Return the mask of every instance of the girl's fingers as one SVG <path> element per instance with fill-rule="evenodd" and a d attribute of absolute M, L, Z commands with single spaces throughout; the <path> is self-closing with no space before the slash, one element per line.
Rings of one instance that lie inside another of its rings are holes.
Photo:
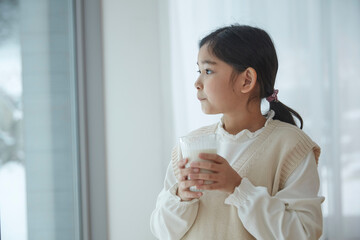
<path fill-rule="evenodd" d="M 211 161 L 195 161 L 197 162 L 192 162 L 190 165 L 190 167 L 195 168 L 199 168 L 209 170 L 214 172 L 218 172 L 220 169 L 220 165 Z"/>
<path fill-rule="evenodd" d="M 186 163 L 187 165 L 188 160 L 186 157 L 185 159 L 181 159 L 178 163 L 178 166 L 180 169 L 185 168 Z"/>
<path fill-rule="evenodd" d="M 187 190 L 188 191 L 190 187 L 198 185 L 201 185 L 205 182 L 202 180 L 188 180 L 186 181 L 181 181 L 179 184 L 179 188 L 184 191 L 185 190 Z"/>
<path fill-rule="evenodd" d="M 184 181 L 180 182 L 179 186 L 179 190 L 181 198 L 184 200 L 190 200 L 195 198 L 199 198 L 203 195 L 202 194 L 201 192 L 194 192 L 189 189 L 192 186 L 199 185 L 203 184 L 203 181 L 199 180 L 195 181 L 188 180 L 190 181 Z"/>
<path fill-rule="evenodd" d="M 199 198 L 202 196 L 202 193 L 200 192 L 184 191 L 183 194 L 184 197 L 188 199 L 192 199 Z"/>
<path fill-rule="evenodd" d="M 187 159 L 182 159 L 178 162 L 178 166 L 180 171 L 180 179 L 178 180 L 182 181 L 187 180 L 189 174 L 192 173 L 198 173 L 199 171 L 199 169 L 197 168 L 187 168 L 184 166 L 188 163 L 188 159 L 186 158 Z"/>
<path fill-rule="evenodd" d="M 183 190 L 188 190 L 190 187 L 198 185 L 204 184 L 204 180 L 189 180 L 185 181 L 181 181 L 179 187 L 180 188 Z"/>
<path fill-rule="evenodd" d="M 184 169 L 180 169 L 180 172 L 181 180 L 185 180 L 188 179 L 189 174 L 196 173 L 198 173 L 200 170 L 197 168 L 186 168 Z"/>
<path fill-rule="evenodd" d="M 202 190 L 216 190 L 221 189 L 221 187 L 222 185 L 218 183 L 215 183 L 211 184 L 202 184 L 196 185 L 196 188 Z"/>
<path fill-rule="evenodd" d="M 205 180 L 218 181 L 219 178 L 217 174 L 213 173 L 192 173 L 188 175 L 190 179 Z"/>
<path fill-rule="evenodd" d="M 199 156 L 200 159 L 215 161 L 213 162 L 217 163 L 222 163 L 226 162 L 226 160 L 220 156 L 216 154 L 206 153 L 200 153 Z"/>

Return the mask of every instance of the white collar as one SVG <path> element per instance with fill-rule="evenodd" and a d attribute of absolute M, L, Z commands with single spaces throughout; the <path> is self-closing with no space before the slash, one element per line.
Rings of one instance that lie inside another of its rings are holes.
<path fill-rule="evenodd" d="M 222 136 L 227 139 L 233 140 L 237 140 L 237 141 L 241 139 L 245 140 L 244 137 L 247 139 L 249 138 L 253 138 L 257 136 L 263 131 L 264 127 L 266 127 L 271 120 L 272 122 L 274 115 L 275 117 L 275 112 L 272 110 L 271 110 L 267 113 L 266 118 L 267 119 L 263 127 L 259 129 L 254 132 L 252 132 L 247 129 L 245 129 L 241 131 L 235 135 L 228 133 L 223 127 L 224 124 L 223 123 L 222 118 L 221 118 L 216 130 L 216 133 L 221 135 Z"/>

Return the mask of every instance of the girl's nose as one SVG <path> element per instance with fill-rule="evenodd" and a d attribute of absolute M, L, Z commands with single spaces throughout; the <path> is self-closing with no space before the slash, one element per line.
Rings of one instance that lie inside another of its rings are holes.
<path fill-rule="evenodd" d="M 197 90 L 198 90 L 202 89 L 203 85 L 201 81 L 200 76 L 199 76 L 195 82 L 194 85 Z"/>

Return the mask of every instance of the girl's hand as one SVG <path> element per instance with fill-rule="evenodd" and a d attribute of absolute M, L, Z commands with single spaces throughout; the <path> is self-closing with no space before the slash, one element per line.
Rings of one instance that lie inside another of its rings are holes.
<path fill-rule="evenodd" d="M 189 201 L 196 198 L 200 198 L 203 194 L 200 192 L 194 192 L 189 189 L 191 186 L 200 185 L 204 183 L 204 181 L 203 180 L 199 180 L 189 179 L 189 174 L 194 174 L 199 172 L 199 168 L 194 168 L 188 167 L 190 168 L 185 168 L 186 163 L 187 165 L 188 159 L 183 159 L 179 161 L 178 166 L 178 167 L 180 171 L 180 178 L 178 178 L 178 189 L 176 194 L 180 197 L 182 201 Z"/>
<path fill-rule="evenodd" d="M 218 155 L 214 154 L 200 153 L 199 156 L 200 159 L 209 160 L 213 162 L 193 162 L 190 164 L 191 168 L 197 168 L 209 170 L 214 173 L 190 173 L 188 176 L 196 182 L 203 180 L 204 181 L 214 181 L 210 184 L 196 184 L 196 188 L 204 190 L 219 190 L 231 194 L 233 193 L 235 188 L 240 185 L 242 179 L 238 173 L 233 169 L 225 159 Z"/>

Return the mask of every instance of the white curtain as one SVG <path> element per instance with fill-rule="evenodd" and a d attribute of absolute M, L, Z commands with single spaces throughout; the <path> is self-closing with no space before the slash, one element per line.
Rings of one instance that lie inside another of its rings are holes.
<path fill-rule="evenodd" d="M 218 121 L 220 115 L 212 116 L 204 115 L 196 98 L 194 83 L 196 79 L 198 43 L 201 38 L 215 28 L 234 23 L 247 24 L 263 28 L 271 35 L 277 50 L 279 61 L 279 69 L 275 87 L 280 90 L 279 95 L 280 100 L 300 113 L 304 120 L 304 129 L 322 148 L 319 170 L 321 178 L 321 194 L 327 198 L 323 204 L 324 222 L 324 233 L 322 239 L 360 239 L 360 140 L 360 100 L 357 94 L 360 88 L 360 1 L 356 0 L 308 0 L 304 1 L 228 0 L 223 1 L 209 0 L 169 0 L 171 44 L 171 73 L 173 100 L 175 135 L 181 136 L 193 129 Z"/>

